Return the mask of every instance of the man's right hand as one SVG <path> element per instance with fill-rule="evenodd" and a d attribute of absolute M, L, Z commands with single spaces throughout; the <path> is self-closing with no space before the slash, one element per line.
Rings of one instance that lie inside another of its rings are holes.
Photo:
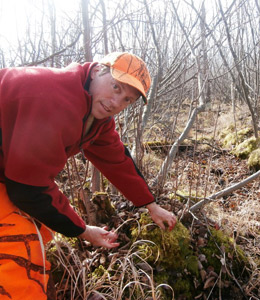
<path fill-rule="evenodd" d="M 115 242 L 118 237 L 118 235 L 112 231 L 107 231 L 107 227 L 101 228 L 101 227 L 86 225 L 86 229 L 79 237 L 86 240 L 95 246 L 99 246 L 104 247 L 109 249 L 111 248 L 118 247 L 119 245 L 120 244 Z"/>

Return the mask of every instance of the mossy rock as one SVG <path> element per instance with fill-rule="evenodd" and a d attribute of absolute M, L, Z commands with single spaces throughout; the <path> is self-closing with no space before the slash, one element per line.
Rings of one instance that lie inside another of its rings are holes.
<path fill-rule="evenodd" d="M 194 293 L 194 287 L 192 277 L 197 277 L 199 273 L 198 266 L 198 258 L 193 253 L 190 246 L 190 242 L 191 238 L 188 229 L 178 221 L 177 223 L 172 231 L 163 231 L 158 226 L 153 223 L 151 218 L 145 213 L 143 213 L 139 221 L 141 227 L 132 227 L 131 234 L 134 241 L 139 240 L 143 240 L 143 242 L 138 245 L 138 252 L 141 258 L 146 260 L 149 264 L 159 271 L 155 273 L 155 281 L 159 284 L 169 284 L 173 288 L 175 295 L 183 295 L 185 299 L 192 299 L 191 295 Z"/>
<path fill-rule="evenodd" d="M 241 143 L 235 147 L 235 149 L 231 152 L 233 153 L 238 157 L 242 159 L 244 159 L 248 158 L 251 153 L 258 148 L 259 142 L 260 144 L 260 139 L 256 139 L 255 137 L 251 137 L 245 140 Z"/>
<path fill-rule="evenodd" d="M 175 227 L 172 231 L 165 231 L 161 230 L 158 226 L 153 224 L 151 218 L 147 214 L 143 213 L 140 219 L 141 230 L 139 231 L 138 227 L 133 228 L 131 232 L 132 238 L 142 240 L 148 240 L 152 242 L 151 244 L 145 243 L 139 246 L 139 249 L 142 254 L 142 256 L 146 258 L 148 263 L 152 263 L 155 261 L 162 266 L 165 267 L 177 270 L 183 270 L 183 268 L 187 267 L 186 258 L 193 253 L 189 250 L 190 239 L 190 235 L 188 230 L 179 221 Z"/>
<path fill-rule="evenodd" d="M 249 168 L 255 171 L 256 171 L 260 170 L 260 149 L 255 149 L 257 150 L 252 151 L 250 155 L 249 154 L 248 163 Z"/>

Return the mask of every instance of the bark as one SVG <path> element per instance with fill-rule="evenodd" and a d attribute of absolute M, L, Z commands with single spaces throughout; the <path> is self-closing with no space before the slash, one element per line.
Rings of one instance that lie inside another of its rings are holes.
<path fill-rule="evenodd" d="M 82 11 L 82 15 L 83 33 L 83 41 L 84 53 L 85 61 L 89 62 L 93 61 L 92 53 L 91 48 L 91 36 L 89 14 L 89 0 L 81 0 Z"/>
<path fill-rule="evenodd" d="M 105 55 L 109 53 L 108 46 L 107 28 L 107 24 L 106 11 L 105 2 L 102 0 L 100 0 L 100 2 L 102 10 L 102 14 L 103 28 L 103 32 L 104 48 L 104 53 Z"/>

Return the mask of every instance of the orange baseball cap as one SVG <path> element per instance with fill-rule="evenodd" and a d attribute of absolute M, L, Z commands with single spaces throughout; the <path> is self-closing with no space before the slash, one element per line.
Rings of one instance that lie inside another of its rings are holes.
<path fill-rule="evenodd" d="M 111 74 L 113 78 L 119 81 L 127 84 L 137 89 L 142 95 L 145 104 L 147 104 L 147 93 L 149 89 L 151 84 L 151 80 L 150 75 L 145 63 L 142 59 L 135 55 L 127 52 L 112 52 L 100 60 L 99 63 L 106 65 L 110 67 Z"/>

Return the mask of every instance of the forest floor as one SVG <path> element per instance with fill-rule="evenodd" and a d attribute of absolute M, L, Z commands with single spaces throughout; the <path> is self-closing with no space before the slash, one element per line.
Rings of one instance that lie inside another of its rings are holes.
<path fill-rule="evenodd" d="M 214 145 L 205 140 L 183 148 L 176 157 L 163 189 L 159 194 L 157 189 L 151 189 L 157 195 L 158 203 L 163 207 L 174 212 L 178 217 L 179 221 L 188 229 L 190 236 L 190 248 L 193 252 L 193 256 L 197 256 L 200 265 L 204 264 L 202 251 L 209 243 L 212 234 L 210 228 L 225 234 L 223 241 L 219 240 L 217 246 L 219 253 L 214 253 L 215 257 L 221 264 L 221 268 L 217 270 L 212 261 L 199 268 L 199 272 L 196 276 L 186 270 L 173 275 L 182 278 L 189 276 L 193 285 L 191 289 L 183 283 L 174 296 L 170 294 L 171 287 L 166 288 L 168 297 L 161 293 L 153 278 L 156 273 L 164 272 L 155 264 L 149 267 L 146 262 L 135 264 L 135 257 L 140 255 L 131 237 L 131 228 L 138 223 L 142 213 L 147 212 L 145 208 L 137 209 L 119 194 L 112 194 L 110 189 L 106 190 L 116 210 L 116 214 L 110 217 L 108 222 L 109 228 L 114 228 L 119 236 L 120 247 L 110 250 L 95 247 L 76 239 L 64 239 L 57 235 L 56 242 L 51 244 L 48 254 L 53 264 L 53 273 L 57 291 L 58 299 L 76 300 L 80 299 L 99 300 L 103 299 L 124 300 L 145 299 L 149 300 L 170 299 L 182 300 L 189 299 L 220 299 L 224 300 L 241 299 L 260 299 L 260 180 L 258 179 L 224 197 L 215 200 L 207 204 L 198 212 L 193 215 L 186 214 L 187 208 L 191 206 L 200 198 L 206 197 L 245 179 L 252 174 L 247 165 L 246 161 L 237 158 L 222 148 L 214 141 Z M 158 171 L 158 167 L 165 157 L 165 148 L 147 152 L 144 160 L 142 171 L 146 179 L 151 182 Z M 237 254 L 228 250 L 225 244 L 227 240 L 237 252 L 241 248 L 246 257 L 246 261 L 237 273 L 233 268 L 236 264 Z M 64 186 L 64 181 L 59 183 L 66 195 L 68 186 Z"/>

